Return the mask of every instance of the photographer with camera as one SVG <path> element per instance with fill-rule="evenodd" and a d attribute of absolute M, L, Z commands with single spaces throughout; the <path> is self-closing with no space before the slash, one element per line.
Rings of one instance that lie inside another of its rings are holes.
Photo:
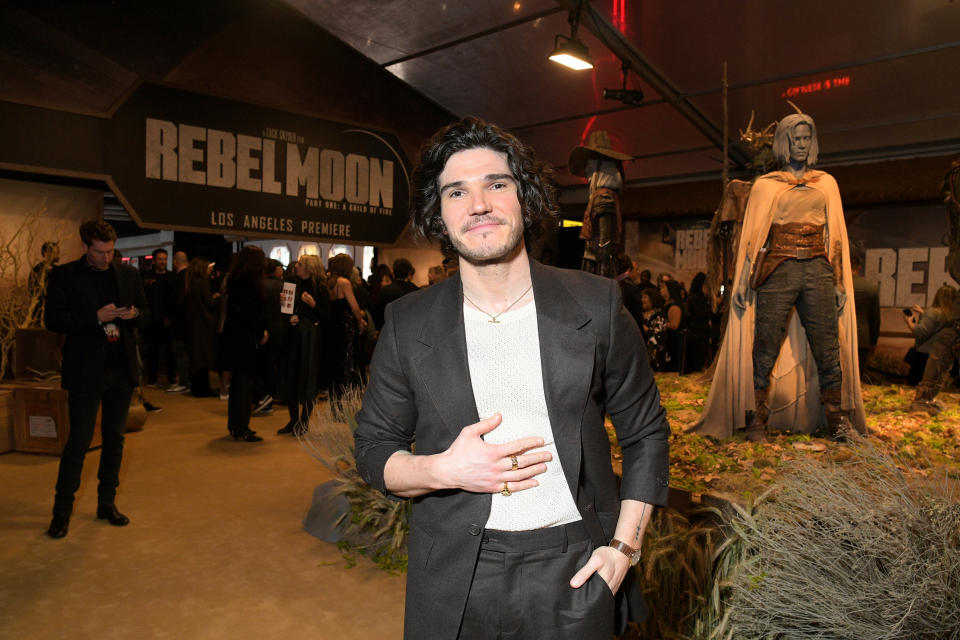
<path fill-rule="evenodd" d="M 925 310 L 916 305 L 908 309 L 903 309 L 904 321 L 913 334 L 915 341 L 914 352 L 927 355 L 924 367 L 923 379 L 918 384 L 916 396 L 910 408 L 911 411 L 925 411 L 934 416 L 942 410 L 942 406 L 934 401 L 942 383 L 943 376 L 949 369 L 953 361 L 952 347 L 956 341 L 957 333 L 952 320 L 953 308 L 960 299 L 956 296 L 956 291 L 951 285 L 943 285 L 937 292 L 931 306 Z"/>

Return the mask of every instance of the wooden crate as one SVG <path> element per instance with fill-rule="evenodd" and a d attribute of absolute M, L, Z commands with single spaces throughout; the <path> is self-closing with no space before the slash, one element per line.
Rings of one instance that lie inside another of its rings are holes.
<path fill-rule="evenodd" d="M 14 379 L 29 379 L 50 372 L 57 372 L 61 371 L 62 353 L 65 336 L 39 328 L 16 329 L 13 363 Z"/>
<path fill-rule="evenodd" d="M 4 386 L 13 386 L 15 439 L 14 446 L 16 451 L 59 455 L 65 446 L 69 432 L 69 417 L 67 403 L 67 392 L 55 384 L 15 380 Z M 97 421 L 90 448 L 101 447 L 100 418 L 98 410 Z"/>
<path fill-rule="evenodd" d="M 0 390 L 0 453 L 6 453 L 14 450 L 15 446 L 14 411 L 14 396 L 12 390 Z"/>

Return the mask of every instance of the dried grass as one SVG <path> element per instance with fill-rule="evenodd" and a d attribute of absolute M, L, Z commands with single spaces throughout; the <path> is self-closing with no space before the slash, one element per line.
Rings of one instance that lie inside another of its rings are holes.
<path fill-rule="evenodd" d="M 715 548 L 721 537 L 720 529 L 708 522 L 693 523 L 675 510 L 658 509 L 645 532 L 640 563 L 636 569 L 649 610 L 648 618 L 639 626 L 641 638 L 683 638 L 681 631 L 691 626 L 691 617 L 706 607 L 711 589 Z"/>
<path fill-rule="evenodd" d="M 955 639 L 960 638 L 960 512 L 958 482 L 945 475 L 936 481 L 903 475 L 894 459 L 862 440 L 852 444 L 853 455 L 845 462 L 820 462 L 810 459 L 797 460 L 782 478 L 776 497 L 762 506 L 755 515 L 743 512 L 726 520 L 746 553 L 731 583 L 728 636 L 745 640 L 764 639 Z"/>
<path fill-rule="evenodd" d="M 309 420 L 308 430 L 299 437 L 301 443 L 315 459 L 332 471 L 337 486 L 336 493 L 344 495 L 350 503 L 350 512 L 343 514 L 336 524 L 346 523 L 344 538 L 345 542 L 341 547 L 347 556 L 354 550 L 369 556 L 382 567 L 390 571 L 402 571 L 406 568 L 410 505 L 408 500 L 395 501 L 365 483 L 356 467 L 353 433 L 357 426 L 356 415 L 362 404 L 363 389 L 354 387 L 346 391 L 337 403 L 331 403 L 329 412 L 318 402 Z"/>

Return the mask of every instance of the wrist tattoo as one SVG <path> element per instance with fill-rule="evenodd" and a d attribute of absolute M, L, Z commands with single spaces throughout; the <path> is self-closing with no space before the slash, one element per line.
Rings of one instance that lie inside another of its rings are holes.
<path fill-rule="evenodd" d="M 642 531 L 643 521 L 647 508 L 647 504 L 644 502 L 641 513 L 640 521 L 637 526 L 635 532 L 634 542 L 636 543 L 640 541 Z"/>

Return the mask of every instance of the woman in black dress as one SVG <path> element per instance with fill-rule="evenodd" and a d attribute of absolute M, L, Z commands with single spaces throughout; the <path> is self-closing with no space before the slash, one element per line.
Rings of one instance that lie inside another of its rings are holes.
<path fill-rule="evenodd" d="M 191 387 L 191 392 L 194 397 L 207 397 L 212 395 L 209 383 L 209 370 L 216 366 L 216 334 L 219 304 L 217 299 L 220 294 L 211 294 L 209 278 L 210 264 L 205 258 L 195 257 L 190 262 L 186 272 L 183 300 L 186 318 L 186 335 Z"/>
<path fill-rule="evenodd" d="M 347 388 L 359 385 L 361 378 L 357 359 L 358 337 L 366 328 L 365 317 L 356 300 L 350 278 L 354 263 L 352 257 L 346 254 L 338 254 L 329 260 L 331 311 L 331 363 L 331 383 L 330 392 L 331 402 L 335 403 Z"/>
<path fill-rule="evenodd" d="M 664 314 L 666 321 L 666 327 L 664 332 L 665 344 L 665 362 L 663 371 L 683 373 L 683 363 L 684 343 L 687 314 L 684 304 L 681 300 L 682 293 L 679 283 L 674 280 L 666 280 L 660 284 L 660 292 L 665 301 Z"/>
<path fill-rule="evenodd" d="M 711 311 L 709 301 L 703 290 L 706 275 L 702 272 L 698 272 L 692 280 L 690 290 L 686 300 L 687 312 L 688 311 L 686 340 L 684 352 L 685 362 L 683 369 L 684 373 L 701 371 L 705 366 L 707 359 L 710 330 Z"/>
<path fill-rule="evenodd" d="M 254 442 L 263 440 L 249 428 L 254 383 L 256 376 L 257 348 L 265 343 L 268 337 L 263 304 L 263 281 L 266 263 L 264 252 L 258 247 L 248 244 L 237 255 L 227 281 L 226 317 L 223 331 L 225 347 L 225 366 L 232 371 L 228 410 L 228 427 L 235 440 Z"/>
<path fill-rule="evenodd" d="M 290 420 L 278 433 L 298 435 L 305 434 L 318 390 L 326 387 L 325 367 L 321 367 L 321 342 L 330 318 L 330 302 L 326 284 L 326 275 L 318 256 L 304 254 L 295 264 L 295 281 L 297 285 L 294 304 L 294 313 L 290 316 L 281 368 L 281 382 L 282 396 L 287 402 Z"/>

